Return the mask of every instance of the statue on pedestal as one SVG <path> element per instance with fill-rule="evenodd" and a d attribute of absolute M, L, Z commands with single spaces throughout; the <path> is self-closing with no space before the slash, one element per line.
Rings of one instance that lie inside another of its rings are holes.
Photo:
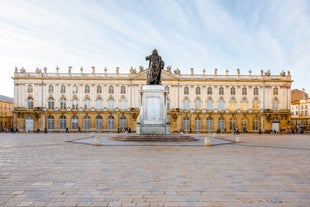
<path fill-rule="evenodd" d="M 164 67 L 164 62 L 158 54 L 158 50 L 154 49 L 151 55 L 146 57 L 145 59 L 149 61 L 149 69 L 147 77 L 147 85 L 161 85 L 161 72 Z"/>

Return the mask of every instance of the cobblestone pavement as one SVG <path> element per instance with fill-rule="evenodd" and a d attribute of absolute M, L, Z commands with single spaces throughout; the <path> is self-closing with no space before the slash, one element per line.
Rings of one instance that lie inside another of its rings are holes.
<path fill-rule="evenodd" d="M 71 142 L 64 142 L 65 134 L 2 134 L 0 136 L 0 206 L 140 206 L 164 207 L 173 206 L 269 206 L 275 207 L 282 206 L 310 206 L 310 135 L 256 135 L 242 134 L 242 143 L 216 145 L 209 147 L 203 146 L 203 137 L 208 135 L 195 135 L 202 139 L 194 144 L 185 143 L 155 144 L 146 143 L 137 145 L 127 143 L 111 144 L 108 138 L 112 134 L 100 134 L 100 142 L 111 145 L 96 146 L 89 144 L 79 144 Z M 69 139 L 77 139 L 89 136 L 89 134 L 70 134 Z M 222 139 L 234 140 L 231 134 L 216 136 Z"/>

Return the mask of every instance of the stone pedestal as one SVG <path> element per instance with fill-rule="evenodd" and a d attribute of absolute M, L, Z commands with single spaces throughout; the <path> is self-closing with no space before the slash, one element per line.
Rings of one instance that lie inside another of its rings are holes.
<path fill-rule="evenodd" d="M 140 109 L 140 113 L 137 119 L 136 133 L 139 135 L 165 135 L 170 134 L 170 124 L 169 119 L 167 115 L 165 101 L 165 88 L 161 85 L 146 85 L 142 87 L 142 104 Z"/>

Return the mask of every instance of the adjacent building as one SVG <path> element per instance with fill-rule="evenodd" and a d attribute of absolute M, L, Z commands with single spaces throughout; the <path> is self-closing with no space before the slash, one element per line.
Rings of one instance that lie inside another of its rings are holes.
<path fill-rule="evenodd" d="M 12 128 L 13 126 L 13 106 L 14 102 L 13 98 L 1 95 L 0 96 L 0 131 L 6 131 Z"/>
<path fill-rule="evenodd" d="M 20 131 L 46 130 L 50 132 L 66 131 L 67 127 L 69 131 L 80 131 L 115 132 L 130 128 L 134 133 L 137 118 L 141 104 L 141 87 L 146 84 L 147 71 L 141 65 L 138 69 L 130 68 L 129 73 L 120 73 L 119 67 L 110 72 L 105 68 L 102 73 L 96 73 L 95 67 L 91 67 L 91 73 L 84 73 L 82 68 L 76 73 L 72 73 L 72 67 L 68 67 L 68 72 L 60 74 L 58 66 L 55 72 L 47 72 L 47 67 L 42 70 L 38 69 L 34 72 L 27 72 L 24 68 L 15 70 L 14 77 L 14 122 L 18 127 Z M 277 75 L 273 75 L 268 71 L 262 71 L 257 75 L 253 74 L 250 69 L 247 74 L 241 75 L 239 68 L 232 74 L 227 70 L 221 75 L 216 68 L 208 73 L 204 68 L 202 74 L 194 74 L 194 68 L 190 69 L 190 74 L 184 74 L 178 69 L 172 70 L 170 66 L 162 72 L 162 85 L 165 86 L 166 94 L 165 103 L 170 120 L 171 132 L 202 133 L 218 131 L 225 132 L 231 132 L 236 128 L 249 132 L 253 132 L 288 129 L 291 124 L 291 77 L 290 72 L 282 72 Z"/>
<path fill-rule="evenodd" d="M 293 91 L 292 89 L 291 100 L 291 111 L 292 125 L 292 129 L 296 131 L 296 132 L 303 133 L 306 131 L 310 131 L 310 114 L 308 110 L 309 108 L 310 110 L 310 100 L 309 96 L 304 90 L 294 89 Z"/>

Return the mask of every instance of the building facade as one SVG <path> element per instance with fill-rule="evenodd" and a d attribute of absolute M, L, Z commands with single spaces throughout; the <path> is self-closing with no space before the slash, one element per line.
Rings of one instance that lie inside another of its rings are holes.
<path fill-rule="evenodd" d="M 291 103 L 291 119 L 292 119 L 291 123 L 291 128 L 300 133 L 309 132 L 310 130 L 310 115 L 309 111 L 310 107 L 310 99 L 308 94 L 303 90 L 294 89 L 291 93 L 292 102 Z"/>
<path fill-rule="evenodd" d="M 55 73 L 48 73 L 46 68 L 42 71 L 38 69 L 34 72 L 28 72 L 24 69 L 16 69 L 14 75 L 14 122 L 21 131 L 45 130 L 58 132 L 67 130 L 76 131 L 116 132 L 129 128 L 135 132 L 136 121 L 141 104 L 141 87 L 146 84 L 147 76 L 147 71 L 140 66 L 138 70 L 131 68 L 129 73 L 119 73 L 119 67 L 111 73 L 105 68 L 103 73 L 96 73 L 94 66 L 91 73 L 83 73 L 83 68 L 77 73 L 72 73 L 70 66 L 67 73 L 60 73 L 58 66 Z M 167 92 L 165 102 L 170 120 L 171 132 L 203 133 L 216 131 L 231 132 L 236 128 L 250 132 L 285 129 L 290 126 L 291 88 L 291 74 L 283 72 L 278 75 L 271 75 L 269 71 L 261 71 L 259 75 L 253 75 L 251 70 L 245 75 L 241 75 L 238 68 L 235 75 L 230 75 L 228 69 L 224 75 L 220 75 L 216 69 L 207 75 L 205 68 L 202 74 L 194 74 L 194 69 L 190 69 L 190 74 L 181 74 L 179 68 L 173 71 L 169 67 L 162 71 L 162 83 Z"/>
<path fill-rule="evenodd" d="M 6 96 L 0 95 L 0 131 L 7 131 L 7 130 L 12 128 L 13 126 L 13 106 L 14 102 L 13 98 L 8 97 Z"/>

